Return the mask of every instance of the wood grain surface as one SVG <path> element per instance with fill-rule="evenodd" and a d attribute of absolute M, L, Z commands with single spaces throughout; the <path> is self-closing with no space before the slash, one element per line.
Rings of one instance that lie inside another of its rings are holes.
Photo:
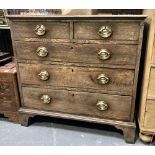
<path fill-rule="evenodd" d="M 22 106 L 20 110 L 20 121 L 22 125 L 27 126 L 30 117 L 37 115 L 53 116 L 70 119 L 80 120 L 105 124 L 112 124 L 117 128 L 122 130 L 125 138 L 127 142 L 134 143 L 135 139 L 135 124 L 134 120 L 135 104 L 139 67 L 141 52 L 141 47 L 143 36 L 144 16 L 74 16 L 30 17 L 8 16 L 10 20 L 11 34 L 12 34 L 14 50 L 17 60 L 18 80 L 20 87 Z M 105 25 L 111 27 L 112 31 L 112 35 L 108 38 L 104 39 L 99 36 L 98 32 L 100 27 Z M 102 47 L 110 51 L 112 57 L 105 61 L 99 60 L 97 53 Z M 34 34 L 34 28 L 38 24 L 44 24 L 47 29 L 46 35 L 39 37 Z M 98 99 L 106 101 L 109 105 L 109 109 L 104 113 L 96 109 L 96 103 Z M 49 52 L 48 56 L 44 58 L 39 58 L 36 54 L 36 50 L 40 46 L 46 47 Z M 100 85 L 96 79 L 100 74 L 104 74 L 110 79 L 108 84 Z M 41 95 L 45 93 L 52 97 L 52 103 L 48 105 L 43 104 L 40 100 Z M 41 81 L 38 75 L 42 70 L 46 70 L 50 76 L 47 81 Z"/>
<path fill-rule="evenodd" d="M 13 27 L 14 33 L 14 40 L 22 40 L 24 38 L 50 38 L 57 39 L 61 38 L 62 39 L 66 39 L 70 37 L 69 24 L 68 22 L 45 22 L 47 21 L 33 22 L 28 21 L 26 22 L 16 22 L 14 23 L 12 29 Z M 41 36 L 37 36 L 34 31 L 36 26 L 41 24 L 44 25 L 46 29 L 46 31 L 45 35 Z"/>
<path fill-rule="evenodd" d="M 12 104 L 11 91 L 11 86 L 10 82 L 0 80 L 0 110 L 11 110 L 12 108 L 12 106 L 13 102 Z"/>
<path fill-rule="evenodd" d="M 15 64 L 12 62 L 0 67 L 0 114 L 3 114 L 4 116 L 10 118 L 8 119 L 14 122 L 18 122 L 18 110 L 20 106 L 19 95 L 19 93 L 17 83 L 17 74 Z"/>
<path fill-rule="evenodd" d="M 139 33 L 139 29 L 140 27 L 139 23 L 134 22 L 122 23 L 121 24 L 121 20 L 119 23 L 105 21 L 99 22 L 87 22 L 79 21 L 74 23 L 74 38 L 77 39 L 99 39 L 104 41 L 105 40 L 138 40 Z M 108 38 L 104 39 L 98 35 L 99 28 L 105 25 L 111 27 L 112 31 L 112 35 Z"/>
<path fill-rule="evenodd" d="M 37 109 L 41 110 L 58 112 L 72 114 L 89 116 L 94 117 L 105 118 L 109 118 L 119 120 L 124 120 L 128 121 L 130 117 L 130 115 L 131 97 L 127 96 L 112 95 L 96 93 L 78 92 L 72 91 L 60 90 L 44 89 L 27 87 L 23 87 L 22 90 L 23 90 L 24 102 L 24 107 L 29 108 Z M 108 104 L 109 108 L 105 111 L 101 111 L 97 109 L 96 105 L 99 100 L 105 101 Z M 51 103 L 47 104 L 42 103 L 41 96 L 45 94 L 51 96 Z"/>
<path fill-rule="evenodd" d="M 105 44 L 98 44 L 100 45 L 92 44 L 87 44 L 67 43 L 57 43 L 37 42 L 30 42 L 32 43 L 19 41 L 15 43 L 16 47 L 17 59 L 24 60 L 38 60 L 42 61 L 63 62 L 68 62 L 77 63 L 92 64 L 102 66 L 104 66 L 104 64 L 115 65 L 120 65 L 124 66 L 125 65 L 129 65 L 133 67 L 134 69 L 136 61 L 137 55 L 137 45 L 121 45 L 109 44 L 111 45 Z M 107 60 L 103 60 L 99 59 L 98 54 L 98 52 L 102 49 L 107 49 L 110 53 L 111 57 Z M 39 57 L 36 52 L 37 48 L 39 47 L 41 46 L 45 47 L 48 51 L 48 55 L 45 57 Z"/>
<path fill-rule="evenodd" d="M 22 84 L 49 86 L 60 86 L 67 87 L 86 88 L 94 89 L 99 92 L 106 91 L 106 92 L 111 91 L 115 91 L 123 93 L 128 93 L 130 96 L 132 93 L 132 88 L 134 76 L 134 72 L 133 70 L 117 69 L 101 68 L 103 69 L 97 68 L 93 68 L 77 67 L 53 65 L 35 64 L 27 64 L 19 63 L 19 70 Z M 97 80 L 96 80 L 99 75 L 102 75 L 100 74 L 105 74 L 109 79 L 109 83 L 108 83 L 104 85 L 98 84 Z M 41 81 L 38 75 L 41 71 L 43 71 L 46 70 L 49 74 L 49 79 L 46 81 Z"/>

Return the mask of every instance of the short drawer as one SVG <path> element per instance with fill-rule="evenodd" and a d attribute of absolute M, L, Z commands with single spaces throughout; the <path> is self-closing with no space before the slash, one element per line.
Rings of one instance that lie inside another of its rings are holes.
<path fill-rule="evenodd" d="M 22 84 L 27 84 L 42 85 L 47 86 L 52 85 L 50 86 L 68 87 L 88 89 L 92 89 L 103 92 L 110 91 L 115 91 L 118 93 L 123 93 L 132 94 L 132 90 L 134 75 L 134 70 L 117 69 L 99 68 L 76 67 L 68 66 L 55 65 L 33 64 L 27 64 L 19 63 L 19 71 L 21 79 Z"/>
<path fill-rule="evenodd" d="M 109 40 L 138 40 L 139 38 L 139 33 L 140 27 L 139 23 L 133 22 L 116 22 L 104 21 L 99 22 L 89 21 L 90 22 L 82 21 L 78 22 L 74 22 L 74 38 L 77 39 L 89 39 L 100 40 L 102 39 L 103 41 L 108 39 Z"/>
<path fill-rule="evenodd" d="M 13 32 L 14 38 L 14 40 L 23 40 L 25 38 L 31 38 L 54 39 L 69 39 L 70 34 L 69 27 L 70 29 L 69 22 L 54 22 L 50 21 L 44 22 L 46 21 L 41 21 L 35 22 L 27 21 L 25 22 L 13 22 L 12 25 Z"/>
<path fill-rule="evenodd" d="M 26 42 L 16 41 L 15 44 L 16 44 L 16 48 L 17 58 L 21 60 L 27 59 L 32 60 L 40 60 L 47 61 L 45 60 L 60 62 L 82 63 L 88 64 L 101 65 L 107 64 L 112 65 L 124 65 L 122 66 L 128 65 L 132 66 L 134 68 L 135 66 L 137 54 L 137 45 L 117 45 L 97 44 L 99 45 L 93 44 L 82 44 L 62 43 L 56 43 L 30 42 Z"/>
<path fill-rule="evenodd" d="M 131 101 L 131 97 L 127 96 L 121 96 L 96 93 L 80 92 L 61 90 L 55 90 L 38 88 L 24 87 L 22 89 L 23 93 L 24 103 L 23 107 L 36 109 L 61 113 L 68 114 L 90 116 L 96 118 L 106 118 L 118 120 L 124 120 L 128 121 L 130 118 Z"/>

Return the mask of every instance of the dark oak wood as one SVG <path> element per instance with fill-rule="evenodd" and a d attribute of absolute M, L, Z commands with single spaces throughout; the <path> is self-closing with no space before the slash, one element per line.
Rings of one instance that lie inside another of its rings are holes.
<path fill-rule="evenodd" d="M 56 43 L 73 43 L 88 44 L 98 44 L 96 45 L 104 44 L 113 45 L 111 44 L 118 45 L 116 44 L 121 45 L 136 45 L 140 42 L 137 40 L 109 40 L 104 39 L 104 43 L 103 40 L 95 40 L 91 39 L 93 40 L 87 39 L 58 39 L 42 38 L 21 38 L 23 39 L 19 41 L 30 42 L 41 42 Z M 17 42 L 20 40 L 15 41 Z"/>
<path fill-rule="evenodd" d="M 122 21 L 126 21 L 128 22 L 133 21 L 131 22 L 136 21 L 142 21 L 148 16 L 146 15 L 66 15 L 68 16 L 64 15 L 58 15 L 50 16 L 52 15 L 48 16 L 49 15 L 45 16 L 41 16 L 37 15 L 39 16 L 29 15 L 25 16 L 19 15 L 6 15 L 6 17 L 10 19 L 12 21 L 25 21 L 29 20 L 34 21 L 43 20 L 48 21 L 48 20 L 52 21 L 54 20 L 58 21 L 65 20 L 72 20 L 74 21 L 79 20 L 77 21 L 85 20 L 89 20 L 87 21 L 94 20 L 99 20 L 103 21 L 101 20 L 112 21 L 116 21 L 120 22 L 120 20 Z"/>
<path fill-rule="evenodd" d="M 23 107 L 42 110 L 49 111 L 64 113 L 79 115 L 89 116 L 94 117 L 115 119 L 116 120 L 124 120 L 129 121 L 130 117 L 131 97 L 127 96 L 112 95 L 96 93 L 80 92 L 71 91 L 63 90 L 56 90 L 39 88 L 23 87 L 22 89 L 23 91 L 24 103 Z M 108 104 L 109 108 L 105 111 L 101 111 L 97 109 L 96 105 L 98 101 L 104 101 Z M 51 103 L 47 104 L 43 103 L 41 99 L 42 95 L 49 95 L 51 98 Z"/>
<path fill-rule="evenodd" d="M 139 27 L 140 27 L 139 23 L 133 22 L 127 23 L 123 23 L 120 21 L 119 23 L 111 22 L 105 21 L 107 22 L 90 22 L 92 21 L 88 22 L 80 21 L 74 23 L 74 38 L 77 39 L 92 39 L 103 40 L 104 43 L 104 40 L 107 40 L 107 39 L 104 39 L 98 35 L 99 28 L 104 25 L 109 26 L 111 27 L 112 31 L 112 36 L 108 38 L 108 40 L 133 40 L 138 40 L 139 34 Z"/>
<path fill-rule="evenodd" d="M 27 127 L 29 124 L 29 120 L 30 122 L 29 118 L 31 117 L 35 117 L 31 114 L 29 114 L 19 113 L 19 120 L 21 125 Z"/>
<path fill-rule="evenodd" d="M 12 88 L 11 82 L 3 81 L 1 79 L 0 86 L 0 102 L 1 100 L 0 105 L 0 109 L 2 110 L 6 110 L 4 109 L 9 110 L 13 109 L 12 108 L 12 102 L 11 97 L 12 99 L 11 92 L 12 94 L 11 90 L 11 86 Z"/>
<path fill-rule="evenodd" d="M 49 86 L 56 86 L 61 87 L 59 86 L 68 87 L 75 87 L 80 89 L 85 88 L 95 89 L 95 90 L 99 92 L 106 91 L 106 92 L 111 91 L 115 91 L 123 93 L 124 92 L 128 93 L 130 96 L 132 93 L 132 88 L 134 76 L 134 71 L 132 70 L 115 69 L 99 68 L 88 68 L 67 66 L 37 64 L 27 64 L 19 63 L 19 70 L 22 84 L 29 84 Z M 108 83 L 104 85 L 100 84 L 98 84 L 97 79 L 97 77 L 102 74 L 104 74 L 110 79 Z M 43 71 L 46 70 L 49 74 L 49 79 L 45 81 L 42 81 L 38 75 L 41 71 Z"/>
<path fill-rule="evenodd" d="M 48 61 L 33 60 L 25 60 L 21 59 L 23 60 L 17 59 L 19 60 L 15 60 L 19 63 L 30 64 L 37 64 L 39 63 L 47 65 L 58 65 L 69 66 L 80 67 L 95 68 L 104 68 L 117 69 L 121 69 L 119 68 L 124 69 L 135 70 L 135 67 L 132 65 L 125 64 L 123 65 L 119 64 L 121 65 L 104 64 L 103 65 L 101 64 L 93 64 L 81 63 L 65 62 L 59 62 L 47 60 Z"/>
<path fill-rule="evenodd" d="M 18 112 L 8 111 L 0 111 L 0 114 L 3 114 L 5 118 L 6 117 L 7 117 L 9 121 L 10 121 L 14 123 L 19 123 L 19 112 L 17 111 Z"/>
<path fill-rule="evenodd" d="M 134 68 L 136 63 L 137 51 L 137 45 L 116 45 L 98 44 L 100 45 L 92 44 L 84 44 L 64 43 L 58 43 L 38 42 L 31 42 L 31 45 L 29 42 L 25 42 L 17 41 L 16 44 L 17 59 L 24 60 L 34 60 L 45 61 L 62 62 L 81 63 L 97 65 L 102 67 L 106 64 L 113 65 L 129 65 L 133 67 Z M 111 57 L 107 60 L 103 60 L 99 59 L 98 54 L 101 49 L 107 49 L 110 53 Z M 39 57 L 36 52 L 37 48 L 39 47 L 41 46 L 45 47 L 48 51 L 48 55 L 45 57 Z"/>
<path fill-rule="evenodd" d="M 18 110 L 20 105 L 19 104 L 19 94 L 17 85 L 16 68 L 14 63 L 9 63 L 4 66 L 0 67 L 0 113 L 3 114 L 5 115 L 3 116 L 10 118 L 8 119 L 14 122 L 19 122 L 18 119 Z"/>
<path fill-rule="evenodd" d="M 130 143 L 134 144 L 136 139 L 136 125 L 130 126 L 132 127 L 129 127 L 125 126 L 127 127 L 120 125 L 115 125 L 116 128 L 122 130 L 123 132 L 124 138 L 127 143 Z"/>
<path fill-rule="evenodd" d="M 69 27 L 70 26 L 68 22 L 51 22 L 41 21 L 39 22 L 15 22 L 12 28 L 13 28 L 14 32 L 14 39 L 17 40 L 21 40 L 23 38 L 47 38 L 60 39 L 58 38 L 65 39 L 69 39 L 70 34 Z M 36 26 L 40 24 L 43 24 L 45 26 L 46 30 L 46 31 L 45 35 L 41 36 L 37 36 L 34 31 Z"/>
<path fill-rule="evenodd" d="M 136 134 L 135 132 L 136 126 L 135 122 L 131 122 L 119 121 L 107 119 L 101 118 L 93 118 L 90 116 L 84 116 L 69 114 L 60 113 L 44 111 L 36 110 L 26 108 L 22 108 L 19 110 L 20 114 L 21 123 L 23 126 L 27 126 L 29 125 L 29 121 L 30 117 L 34 117 L 34 116 L 39 114 L 41 115 L 54 117 L 61 118 L 69 119 L 74 120 L 78 120 L 88 122 L 98 123 L 103 124 L 112 125 L 116 127 L 118 129 L 123 131 L 124 137 L 126 142 L 129 143 L 135 143 L 135 138 Z"/>
<path fill-rule="evenodd" d="M 135 75 L 133 89 L 133 93 L 132 104 L 133 102 L 131 109 L 131 121 L 134 121 L 135 117 L 134 119 L 135 115 L 135 112 L 136 114 L 135 109 L 135 104 L 136 100 L 137 88 L 138 78 L 140 65 L 140 61 L 142 50 L 141 52 L 142 48 L 143 34 L 144 26 L 144 22 L 142 22 L 140 23 L 141 27 L 139 37 L 138 52 L 137 57 L 137 61 L 136 59 L 137 63 L 136 64 Z"/>
<path fill-rule="evenodd" d="M 36 16 L 7 16 L 10 20 L 10 24 L 14 50 L 17 60 L 18 79 L 21 99 L 20 120 L 21 124 L 27 126 L 28 124 L 29 117 L 37 115 L 41 115 L 71 119 L 112 125 L 123 131 L 124 137 L 128 143 L 134 143 L 135 137 L 135 130 L 136 126 L 134 121 L 135 103 L 141 51 L 141 46 L 143 35 L 144 20 L 147 16 L 48 16 L 44 17 Z M 104 116 L 97 110 L 95 104 L 98 99 L 104 98 L 109 104 L 109 110 L 105 111 Z M 113 32 L 109 38 L 105 39 L 101 38 L 98 34 L 98 30 L 102 25 L 107 25 L 111 27 Z M 35 36 L 33 27 L 37 24 L 36 23 L 40 24 L 44 23 L 47 29 L 46 35 L 41 37 Z M 97 53 L 100 48 L 106 48 L 112 53 L 110 59 L 105 61 L 98 60 Z M 45 58 L 39 58 L 36 54 L 36 50 L 38 46 L 45 46 L 49 51 L 49 55 Z M 104 86 L 97 83 L 96 78 L 99 74 L 105 74 L 110 78 L 110 82 Z M 48 70 L 50 77 L 48 81 L 41 81 L 38 76 L 38 73 L 42 70 Z M 53 100 L 49 105 L 43 104 L 40 100 L 41 95 L 44 93 L 51 96 Z"/>

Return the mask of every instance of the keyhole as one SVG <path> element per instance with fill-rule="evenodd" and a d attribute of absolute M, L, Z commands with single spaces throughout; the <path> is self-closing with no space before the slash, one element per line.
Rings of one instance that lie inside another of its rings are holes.
<path fill-rule="evenodd" d="M 74 69 L 72 69 L 72 72 L 74 72 Z"/>

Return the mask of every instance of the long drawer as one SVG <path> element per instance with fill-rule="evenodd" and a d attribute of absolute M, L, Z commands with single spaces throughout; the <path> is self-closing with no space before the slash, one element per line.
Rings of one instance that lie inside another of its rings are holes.
<path fill-rule="evenodd" d="M 53 65 L 37 64 L 27 64 L 19 63 L 19 71 L 21 79 L 21 83 L 24 84 L 30 84 L 48 86 L 60 86 L 65 87 L 84 88 L 97 90 L 103 92 L 114 91 L 118 93 L 125 93 L 131 95 L 132 93 L 132 89 L 134 77 L 134 70 L 117 69 L 99 68 L 76 67 L 70 66 Z"/>
<path fill-rule="evenodd" d="M 70 35 L 70 27 L 69 22 L 55 22 L 49 21 L 51 22 L 45 21 L 38 21 L 34 22 L 30 21 L 25 21 L 27 22 L 13 22 L 12 24 L 13 28 L 14 40 L 23 40 L 25 38 L 34 38 L 55 39 L 69 39 Z M 40 33 L 38 36 L 37 33 Z M 41 34 L 43 35 L 40 35 Z"/>
<path fill-rule="evenodd" d="M 83 21 L 78 21 L 80 22 L 74 22 L 74 38 L 77 39 L 84 39 L 103 40 L 103 42 L 106 40 L 138 40 L 139 36 L 139 27 L 140 27 L 139 23 L 133 22 L 135 23 L 130 22 L 126 23 L 120 22 L 112 22 L 108 21 L 96 22 L 92 21 L 87 22 Z M 109 34 L 109 37 L 105 38 L 101 37 L 99 34 L 100 30 L 102 30 L 102 29 L 103 27 L 103 31 L 102 31 L 101 32 Z"/>
<path fill-rule="evenodd" d="M 23 42 L 17 41 L 19 42 L 15 42 L 16 46 L 16 50 L 17 56 L 18 59 L 22 60 L 26 59 L 27 60 L 40 60 L 47 61 L 45 60 L 51 61 L 64 62 L 81 63 L 99 65 L 109 64 L 110 65 L 122 65 L 122 66 L 126 65 L 130 65 L 134 68 L 135 67 L 137 52 L 137 45 L 117 45 L 97 44 L 99 45 L 93 44 L 83 44 L 63 43 L 54 43 L 48 42 L 50 43 L 44 42 Z"/>
<path fill-rule="evenodd" d="M 131 97 L 129 96 L 124 96 L 112 95 L 96 93 L 80 92 L 70 91 L 64 90 L 60 90 L 44 89 L 40 88 L 22 87 L 23 93 L 24 103 L 23 107 L 34 109 L 64 113 L 72 114 L 77 115 L 82 115 L 94 117 L 99 118 L 106 118 L 118 120 L 124 120 L 128 121 L 130 119 Z"/>

